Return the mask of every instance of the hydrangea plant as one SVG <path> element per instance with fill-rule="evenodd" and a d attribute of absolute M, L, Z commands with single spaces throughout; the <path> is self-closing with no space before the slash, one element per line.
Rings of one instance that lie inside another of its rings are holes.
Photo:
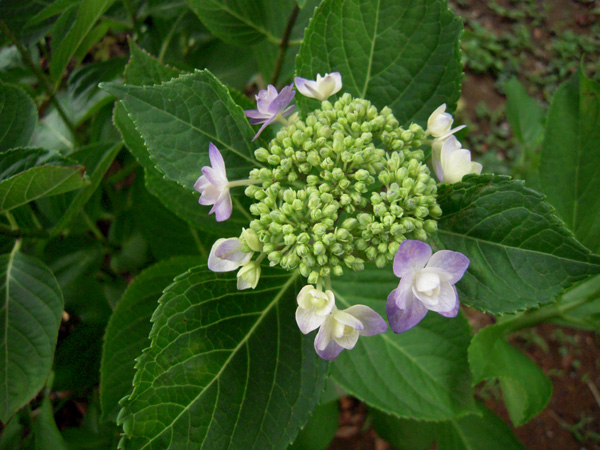
<path fill-rule="evenodd" d="M 376 424 L 387 423 L 439 448 L 465 448 L 472 433 L 483 448 L 521 448 L 507 426 L 475 400 L 474 386 L 487 379 L 498 379 L 511 421 L 518 426 L 535 417 L 547 404 L 553 387 L 543 371 L 505 340 L 510 333 L 549 320 L 596 329 L 600 241 L 598 161 L 600 87 L 580 73 L 559 88 L 548 114 L 542 153 L 531 177 L 540 193 L 518 180 L 487 173 L 460 141 L 468 131 L 453 122 L 462 80 L 459 44 L 462 26 L 443 0 L 311 0 L 201 1 L 139 2 L 82 1 L 78 2 L 0 2 L 0 30 L 15 46 L 0 55 L 10 60 L 17 52 L 38 80 L 35 86 L 12 72 L 28 89 L 0 81 L 0 266 L 3 306 L 0 310 L 0 420 L 7 425 L 0 446 L 12 445 L 31 428 L 36 445 L 48 442 L 59 450 L 70 435 L 55 427 L 50 392 L 79 392 L 98 384 L 97 378 L 86 384 L 86 361 L 68 364 L 62 351 L 52 360 L 62 322 L 62 348 L 84 347 L 91 354 L 104 333 L 98 399 L 89 398 L 83 435 L 118 437 L 120 449 L 274 449 L 297 448 L 342 391 L 368 404 Z M 132 19 L 129 63 L 104 61 L 70 72 L 105 29 L 98 20 L 125 27 L 124 16 Z M 498 317 L 497 323 L 473 334 L 463 305 Z M 56 16 L 50 47 L 37 67 L 29 40 L 45 34 Z M 85 331 L 64 336 L 80 320 Z M 158 52 L 156 59 L 137 44 Z M 168 23 L 168 34 L 158 33 Z"/>

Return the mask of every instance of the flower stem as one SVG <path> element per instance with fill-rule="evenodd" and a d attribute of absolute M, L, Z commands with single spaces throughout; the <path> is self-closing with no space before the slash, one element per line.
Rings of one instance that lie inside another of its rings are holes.
<path fill-rule="evenodd" d="M 283 36 L 279 46 L 280 47 L 276 62 L 275 63 L 273 75 L 271 81 L 271 85 L 276 85 L 280 75 L 284 60 L 285 54 L 289 45 L 291 33 L 297 19 L 300 9 L 298 5 L 296 4 L 290 16 Z"/>
<path fill-rule="evenodd" d="M 260 184 L 264 181 L 260 180 L 256 180 L 246 179 L 244 180 L 239 180 L 233 181 L 228 183 L 228 187 L 230 188 L 242 186 L 246 186 L 256 184 Z"/>

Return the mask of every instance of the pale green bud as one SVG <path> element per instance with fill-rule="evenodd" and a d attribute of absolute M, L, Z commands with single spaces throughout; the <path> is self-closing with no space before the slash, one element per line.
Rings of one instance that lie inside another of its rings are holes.
<path fill-rule="evenodd" d="M 246 229 L 242 228 L 242 232 L 240 238 L 252 251 L 257 252 L 263 252 L 263 245 L 260 241 L 257 234 L 254 230 L 250 229 Z"/>

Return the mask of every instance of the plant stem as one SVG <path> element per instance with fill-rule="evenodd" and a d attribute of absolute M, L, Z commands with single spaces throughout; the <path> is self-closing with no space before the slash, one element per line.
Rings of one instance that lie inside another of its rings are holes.
<path fill-rule="evenodd" d="M 7 35 L 17 48 L 21 55 L 24 61 L 34 73 L 45 91 L 48 95 L 50 100 L 65 123 L 74 136 L 75 138 L 77 136 L 76 129 L 74 125 L 68 117 L 54 95 L 54 89 L 51 82 L 47 78 L 43 72 L 36 65 L 31 58 L 27 50 L 0 17 L 0 31 Z"/>
<path fill-rule="evenodd" d="M 282 68 L 286 51 L 289 46 L 289 42 L 292 30 L 294 26 L 298 16 L 300 9 L 298 5 L 296 4 L 290 16 L 283 36 L 279 46 L 280 47 L 276 62 L 275 63 L 274 72 L 271 81 L 271 85 L 276 85 L 278 79 L 281 73 Z"/>
<path fill-rule="evenodd" d="M 196 246 L 199 251 L 199 252 L 204 259 L 208 259 L 208 253 L 201 241 L 196 229 L 193 226 L 189 225 L 189 230 L 195 242 Z"/>
<path fill-rule="evenodd" d="M 26 237 L 33 237 L 48 238 L 49 234 L 44 230 L 30 229 L 20 229 L 17 227 L 10 227 L 0 223 L 0 235 L 3 235 L 17 238 Z"/>

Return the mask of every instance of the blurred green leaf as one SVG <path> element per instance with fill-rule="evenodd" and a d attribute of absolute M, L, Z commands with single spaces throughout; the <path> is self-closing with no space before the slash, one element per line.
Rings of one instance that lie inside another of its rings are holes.
<path fill-rule="evenodd" d="M 466 414 L 474 410 L 473 394 L 470 383 L 470 373 L 467 368 L 467 350 L 471 336 L 469 325 L 462 316 L 450 320 L 435 313 L 430 313 L 419 325 L 410 331 L 397 335 L 389 331 L 384 334 L 360 339 L 352 351 L 344 351 L 331 365 L 331 376 L 344 390 L 372 406 L 400 417 L 436 420 L 443 420 Z M 333 288 L 340 309 L 356 304 L 365 304 L 385 317 L 385 303 L 390 292 L 398 286 L 399 280 L 390 269 L 384 270 L 368 267 L 364 272 L 352 272 L 334 281 Z"/>
<path fill-rule="evenodd" d="M 556 90 L 548 115 L 540 163 L 540 176 L 543 192 L 548 195 L 548 200 L 556 209 L 557 214 L 581 242 L 596 253 L 600 253 L 600 176 L 600 91 L 600 84 L 587 78 L 580 71 Z"/>
<path fill-rule="evenodd" d="M 32 431 L 33 433 L 35 450 L 68 450 L 67 444 L 64 440 L 56 424 L 54 417 L 54 413 L 49 396 L 45 396 L 39 409 L 39 413 L 33 425 Z"/>
<path fill-rule="evenodd" d="M 0 82 L 0 151 L 12 148 L 25 146 L 30 143 L 37 123 L 38 112 L 36 106 L 29 96 L 19 87 Z"/>
<path fill-rule="evenodd" d="M 403 419 L 390 415 L 376 409 L 369 409 L 369 415 L 373 420 L 373 427 L 379 436 L 380 436 L 393 446 L 393 450 L 428 450 L 432 448 L 436 438 L 435 432 L 438 426 L 437 423 L 431 422 Z M 439 422 L 440 425 L 446 422 Z"/>
<path fill-rule="evenodd" d="M 311 340 L 301 334 L 292 318 L 296 307 L 294 298 L 300 287 L 300 281 L 296 275 L 264 268 L 257 290 L 237 291 L 235 274 L 216 274 L 201 265 L 180 276 L 165 291 L 154 314 L 150 346 L 139 356 L 132 395 L 121 401 L 122 409 L 118 419 L 126 433 L 120 444 L 122 448 L 140 450 L 152 448 L 170 449 L 210 444 L 214 448 L 285 449 L 308 419 L 323 390 L 328 364 L 316 355 Z"/>
<path fill-rule="evenodd" d="M 50 62 L 50 74 L 51 78 L 55 83 L 59 82 L 69 62 L 75 53 L 92 29 L 98 19 L 110 6 L 115 0 L 82 0 L 78 5 L 74 5 L 65 11 L 57 21 L 53 29 L 52 50 L 52 58 Z"/>
<path fill-rule="evenodd" d="M 323 450 L 327 448 L 335 436 L 339 426 L 339 413 L 337 401 L 331 401 L 326 403 L 318 405 L 313 411 L 309 420 L 304 427 L 298 434 L 292 445 L 288 446 L 288 450 Z"/>
<path fill-rule="evenodd" d="M 541 412 L 546 406 L 552 396 L 552 384 L 540 368 L 528 357 L 513 347 L 503 339 L 508 329 L 503 323 L 484 328 L 473 337 L 469 350 L 469 363 L 474 377 L 473 381 L 474 385 L 486 379 L 495 378 L 499 379 L 505 403 L 514 426 L 521 426 Z"/>
<path fill-rule="evenodd" d="M 532 151 L 541 144 L 544 133 L 544 111 L 537 101 L 530 97 L 525 87 L 515 78 L 511 78 L 504 86 L 507 99 L 506 108 L 506 114 L 512 130 L 516 138 L 524 147 L 528 151 Z"/>
<path fill-rule="evenodd" d="M 19 252 L 15 247 L 10 254 L 0 256 L 0 287 L 2 308 L 0 308 L 0 374 L 0 420 L 6 423 L 15 412 L 29 402 L 43 386 L 50 371 L 63 309 L 63 300 L 59 285 L 49 268 L 36 258 Z"/>
<path fill-rule="evenodd" d="M 317 74 L 341 72 L 343 84 L 342 92 L 347 92 L 354 96 L 370 100 L 377 108 L 390 107 L 401 124 L 408 124 L 413 121 L 424 124 L 431 113 L 442 103 L 446 103 L 450 111 L 454 110 L 460 94 L 460 84 L 462 80 L 462 69 L 460 61 L 459 38 L 462 28 L 461 22 L 448 8 L 446 2 L 435 0 L 416 2 L 405 0 L 351 0 L 342 2 L 334 0 L 323 0 L 308 27 L 296 61 L 296 72 L 298 76 L 314 80 Z M 316 102 L 299 96 L 297 101 L 301 110 L 306 111 L 308 102 Z"/>
<path fill-rule="evenodd" d="M 432 239 L 440 247 L 463 253 L 470 259 L 470 266 L 463 278 L 457 285 L 461 301 L 482 311 L 495 314 L 510 313 L 554 301 L 561 292 L 573 283 L 600 272 L 600 257 L 593 255 L 575 239 L 554 214 L 553 208 L 544 201 L 542 195 L 525 187 L 522 182 L 511 180 L 507 177 L 488 175 L 466 177 L 463 182 L 450 185 L 442 185 L 438 192 L 438 202 L 445 214 L 438 222 L 438 233 Z"/>

